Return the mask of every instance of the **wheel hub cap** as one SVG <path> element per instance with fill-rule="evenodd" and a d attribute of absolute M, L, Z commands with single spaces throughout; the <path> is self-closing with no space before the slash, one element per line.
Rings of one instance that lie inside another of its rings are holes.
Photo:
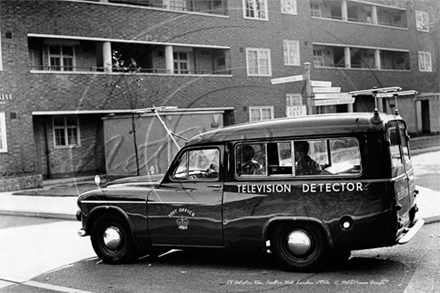
<path fill-rule="evenodd" d="M 116 227 L 108 227 L 105 231 L 103 235 L 103 240 L 106 247 L 111 250 L 115 250 L 121 245 L 122 239 L 121 233 L 119 229 Z"/>
<path fill-rule="evenodd" d="M 293 254 L 297 256 L 302 256 L 306 254 L 310 251 L 312 245 L 310 237 L 305 233 L 302 231 L 293 231 L 288 235 L 287 240 L 287 247 L 289 251 Z"/>

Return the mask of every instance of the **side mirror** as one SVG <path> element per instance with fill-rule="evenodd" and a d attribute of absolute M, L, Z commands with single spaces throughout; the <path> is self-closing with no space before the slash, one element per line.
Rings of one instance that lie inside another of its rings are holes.
<path fill-rule="evenodd" d="M 94 177 L 94 181 L 98 188 L 100 188 L 101 179 L 99 175 L 97 175 Z"/>

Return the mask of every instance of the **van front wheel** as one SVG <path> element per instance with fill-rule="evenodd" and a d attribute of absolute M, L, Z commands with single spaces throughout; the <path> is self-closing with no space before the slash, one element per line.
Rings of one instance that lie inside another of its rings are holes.
<path fill-rule="evenodd" d="M 120 217 L 110 214 L 105 214 L 98 218 L 94 224 L 92 229 L 91 238 L 92 245 L 96 253 L 105 263 L 114 264 L 119 264 L 132 261 L 136 256 L 137 249 L 134 244 L 128 224 Z"/>
<path fill-rule="evenodd" d="M 329 254 L 329 246 L 323 231 L 317 225 L 309 224 L 294 223 L 292 224 L 288 224 L 278 225 L 273 231 L 271 239 L 271 248 L 276 260 L 284 269 L 292 271 L 303 271 L 303 272 L 319 270 L 325 263 Z"/>

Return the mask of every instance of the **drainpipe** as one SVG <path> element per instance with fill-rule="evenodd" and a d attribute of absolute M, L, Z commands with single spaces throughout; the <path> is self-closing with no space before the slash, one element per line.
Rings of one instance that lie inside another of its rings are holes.
<path fill-rule="evenodd" d="M 50 164 L 50 153 L 48 137 L 46 119 L 46 118 L 44 115 L 43 122 L 44 131 L 45 149 L 46 162 L 47 174 L 47 179 L 50 179 L 51 177 Z"/>

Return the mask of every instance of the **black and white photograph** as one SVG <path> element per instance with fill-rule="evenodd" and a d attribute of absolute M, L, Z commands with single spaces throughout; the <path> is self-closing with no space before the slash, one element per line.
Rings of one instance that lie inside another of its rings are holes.
<path fill-rule="evenodd" d="M 437 293 L 440 289 L 440 0 L 0 0 L 0 293 L 215 293 L 258 292 Z"/>

